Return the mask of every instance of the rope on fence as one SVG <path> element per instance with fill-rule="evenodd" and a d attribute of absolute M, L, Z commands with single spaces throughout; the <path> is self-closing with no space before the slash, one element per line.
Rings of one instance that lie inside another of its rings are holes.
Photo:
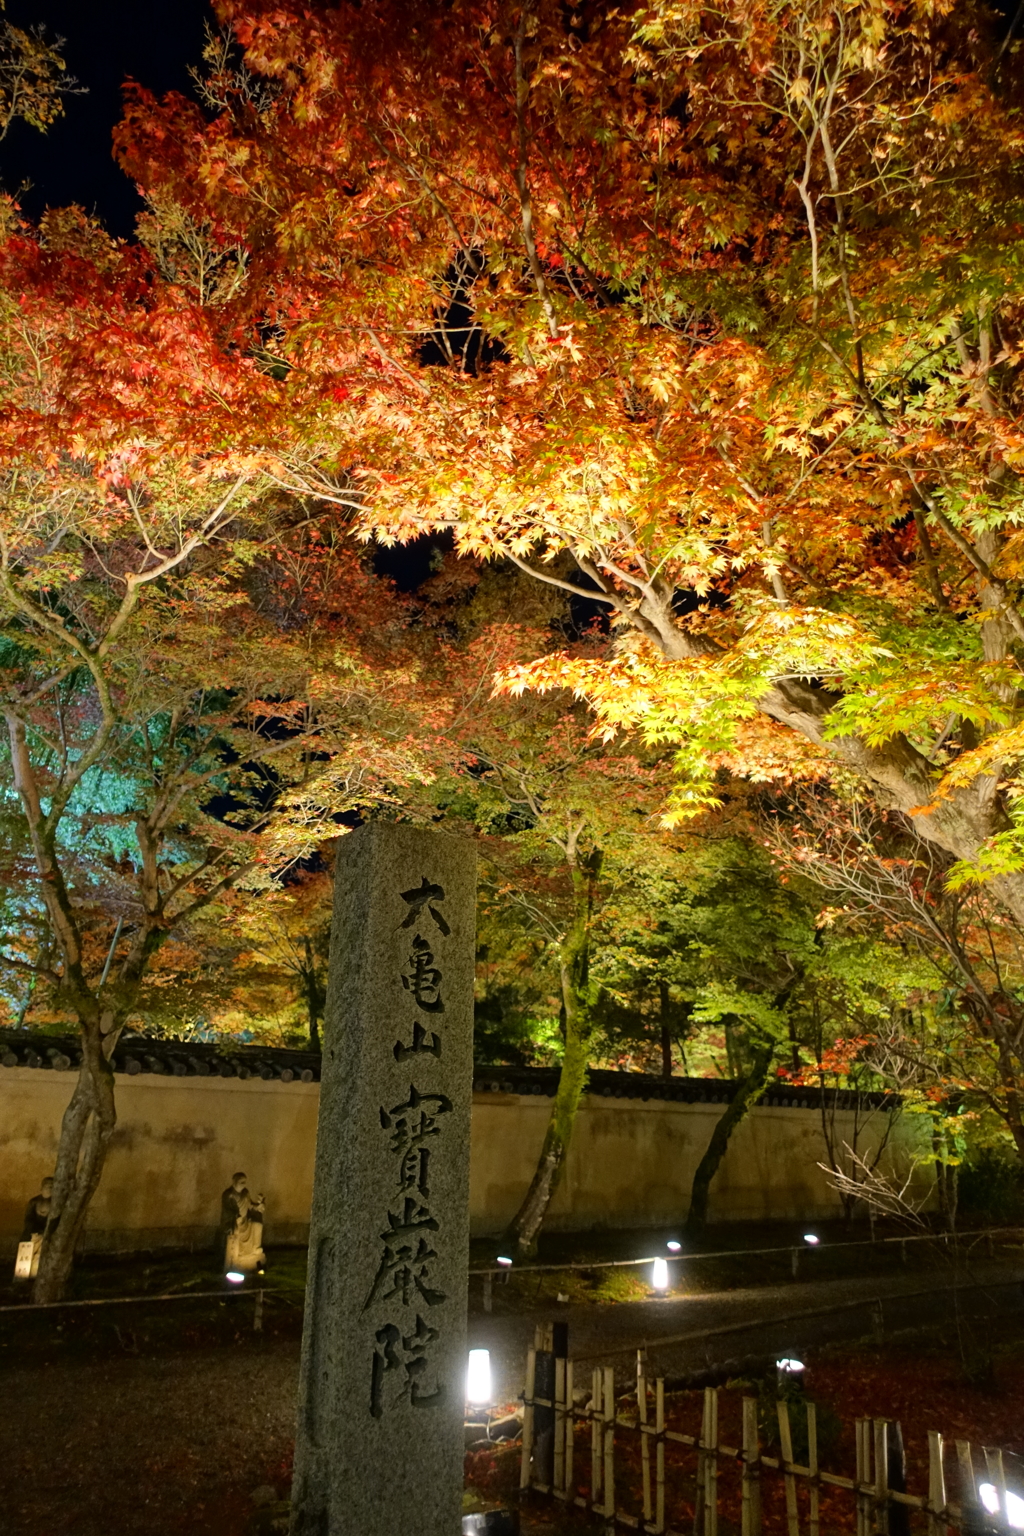
<path fill-rule="evenodd" d="M 161 1303 L 175 1301 L 217 1298 L 221 1301 L 243 1295 L 255 1295 L 253 1329 L 257 1332 L 263 1332 L 263 1305 L 265 1296 L 280 1294 L 276 1291 L 262 1286 L 247 1290 L 241 1289 L 171 1293 L 122 1297 L 81 1299 L 49 1303 L 25 1303 L 7 1304 L 0 1306 L 0 1313 L 24 1313 L 36 1311 L 118 1305 Z"/>
<path fill-rule="evenodd" d="M 727 1259 L 743 1259 L 773 1255 L 805 1255 L 811 1252 L 836 1254 L 852 1248 L 867 1247 L 878 1248 L 899 1243 L 904 1260 L 908 1243 L 928 1242 L 948 1244 L 951 1239 L 959 1244 L 970 1238 L 985 1238 L 991 1254 L 991 1239 L 999 1235 L 1024 1233 L 1024 1227 L 1018 1226 L 977 1229 L 961 1232 L 932 1232 L 907 1236 L 845 1240 L 834 1244 L 820 1243 L 812 1247 L 790 1244 L 779 1247 L 723 1250 L 709 1252 L 663 1253 L 632 1259 L 573 1261 L 546 1264 L 524 1263 L 513 1267 L 509 1261 L 502 1265 L 472 1268 L 467 1272 L 472 1276 L 487 1276 L 530 1273 L 582 1271 L 619 1267 L 640 1267 L 653 1264 L 655 1258 L 664 1258 L 668 1264 Z"/>
<path fill-rule="evenodd" d="M 0 1313 L 7 1313 L 117 1305 L 152 1303 L 213 1298 L 223 1299 L 254 1293 L 254 1288 L 245 1289 L 240 1287 L 232 1290 L 225 1289 L 194 1292 L 186 1292 L 83 1299 L 45 1303 L 22 1303 L 0 1305 Z M 255 1290 L 257 1297 L 278 1294 L 274 1289 L 262 1287 Z"/>

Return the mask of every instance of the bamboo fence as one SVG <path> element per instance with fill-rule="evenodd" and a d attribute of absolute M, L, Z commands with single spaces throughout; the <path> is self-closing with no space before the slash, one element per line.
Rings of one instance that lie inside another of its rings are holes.
<path fill-rule="evenodd" d="M 705 1388 L 700 1433 L 688 1434 L 666 1426 L 665 1380 L 647 1381 L 642 1353 L 638 1356 L 636 1412 L 623 1413 L 617 1403 L 613 1367 L 599 1367 L 590 1373 L 588 1403 L 580 1408 L 573 1402 L 577 1384 L 572 1359 L 554 1360 L 554 1400 L 535 1394 L 538 1349 L 528 1353 L 520 1486 L 597 1516 L 607 1533 L 622 1529 L 654 1536 L 718 1536 L 722 1497 L 738 1493 L 740 1536 L 763 1536 L 762 1494 L 771 1483 L 784 1494 L 784 1513 L 775 1527 L 792 1536 L 830 1536 L 841 1529 L 859 1536 L 900 1536 L 913 1530 L 933 1536 L 970 1535 L 1024 1529 L 1011 1493 L 1014 1523 L 1008 1523 L 1006 1478 L 1002 1452 L 956 1441 L 956 1499 L 950 1499 L 945 1475 L 950 1452 L 940 1432 L 928 1433 L 929 1464 L 927 1493 L 913 1493 L 891 1485 L 893 1436 L 903 1450 L 900 1426 L 886 1419 L 856 1419 L 854 1476 L 824 1470 L 819 1463 L 816 1405 L 806 1402 L 807 1465 L 795 1462 L 788 1401 L 776 1402 L 780 1456 L 763 1455 L 759 1439 L 758 1399 L 745 1395 L 741 1402 L 742 1445 L 723 1444 L 719 1431 L 720 1388 Z M 686 1532 L 666 1524 L 666 1448 L 679 1445 L 693 1453 L 692 1524 Z M 826 1524 L 819 1507 L 826 1489 L 849 1494 L 848 1519 Z M 554 1431 L 553 1453 L 549 1442 L 539 1459 L 538 1410 Z M 580 1454 L 577 1430 L 589 1428 L 589 1456 Z M 637 1437 L 639 1441 L 639 1487 L 625 1488 L 626 1476 L 635 1477 Z M 639 1513 L 621 1507 L 632 1502 Z"/>

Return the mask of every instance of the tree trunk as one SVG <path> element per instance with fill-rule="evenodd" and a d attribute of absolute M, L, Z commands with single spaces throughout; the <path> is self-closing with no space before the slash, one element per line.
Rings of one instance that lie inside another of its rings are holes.
<path fill-rule="evenodd" d="M 60 1301 L 73 1266 L 75 1247 L 83 1226 L 90 1201 L 98 1185 L 116 1122 L 113 1070 L 104 1053 L 101 1036 L 96 1028 L 83 1029 L 83 1057 L 76 1086 L 64 1115 L 54 1178 L 52 1205 L 43 1240 L 33 1297 L 36 1303 Z"/>
<path fill-rule="evenodd" d="M 551 1117 L 534 1176 L 518 1212 L 508 1229 L 507 1236 L 520 1258 L 534 1253 L 541 1228 L 562 1173 L 571 1138 L 578 1106 L 585 1084 L 589 1060 L 589 1031 L 582 1033 L 569 1026 L 567 1030 L 566 1047 Z"/>
<path fill-rule="evenodd" d="M 322 1015 L 325 999 L 325 993 L 318 976 L 310 939 L 306 937 L 304 941 L 305 961 L 303 980 L 307 1006 L 309 1036 L 311 1049 L 319 1053 L 322 1049 L 317 1019 Z"/>
<path fill-rule="evenodd" d="M 691 1192 L 690 1208 L 685 1223 L 687 1235 L 701 1235 L 706 1228 L 711 1184 L 722 1162 L 733 1132 L 764 1091 L 774 1056 L 774 1046 L 764 1046 L 755 1051 L 753 1065 L 747 1077 L 741 1081 L 730 1104 L 715 1126 L 711 1138 L 694 1174 Z"/>
<path fill-rule="evenodd" d="M 670 1024 L 670 1014 L 671 1008 L 668 985 L 664 980 L 659 983 L 660 999 L 660 1035 L 662 1066 L 662 1077 L 669 1078 L 673 1075 L 672 1054 L 672 1040 Z"/>
<path fill-rule="evenodd" d="M 521 1205 L 505 1236 L 520 1258 L 535 1253 L 541 1227 L 561 1176 L 587 1074 L 591 1036 L 590 1009 L 587 995 L 590 927 L 601 856 L 598 850 L 572 871 L 575 910 L 573 923 L 561 947 L 560 972 L 565 1024 L 565 1049 L 554 1105 L 535 1173 Z"/>

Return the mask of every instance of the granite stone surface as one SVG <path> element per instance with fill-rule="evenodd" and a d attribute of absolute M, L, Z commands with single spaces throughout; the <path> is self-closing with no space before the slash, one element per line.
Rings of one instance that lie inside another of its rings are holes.
<path fill-rule="evenodd" d="M 342 839 L 338 850 L 310 1245 L 310 1256 L 292 1502 L 292 1536 L 392 1536 L 415 1529 L 417 1536 L 451 1536 L 460 1529 L 465 1374 L 470 1115 L 472 1088 L 472 1008 L 475 949 L 475 851 L 470 843 L 428 830 L 374 822 Z"/>

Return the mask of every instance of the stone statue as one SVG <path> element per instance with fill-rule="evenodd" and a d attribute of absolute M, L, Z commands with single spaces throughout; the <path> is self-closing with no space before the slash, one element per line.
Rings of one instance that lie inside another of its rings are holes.
<path fill-rule="evenodd" d="M 218 1252 L 223 1272 L 237 1271 L 247 1273 L 262 1269 L 265 1259 L 262 1243 L 262 1233 L 265 1202 L 263 1195 L 252 1196 L 247 1187 L 247 1176 L 243 1171 L 233 1175 L 231 1184 L 222 1194 L 220 1223 L 218 1231 Z"/>
<path fill-rule="evenodd" d="M 31 1279 L 37 1275 L 43 1238 L 51 1208 L 53 1184 L 53 1177 L 47 1177 L 42 1182 L 39 1193 L 30 1200 L 26 1208 L 24 1223 L 15 1266 L 15 1279 Z"/>

